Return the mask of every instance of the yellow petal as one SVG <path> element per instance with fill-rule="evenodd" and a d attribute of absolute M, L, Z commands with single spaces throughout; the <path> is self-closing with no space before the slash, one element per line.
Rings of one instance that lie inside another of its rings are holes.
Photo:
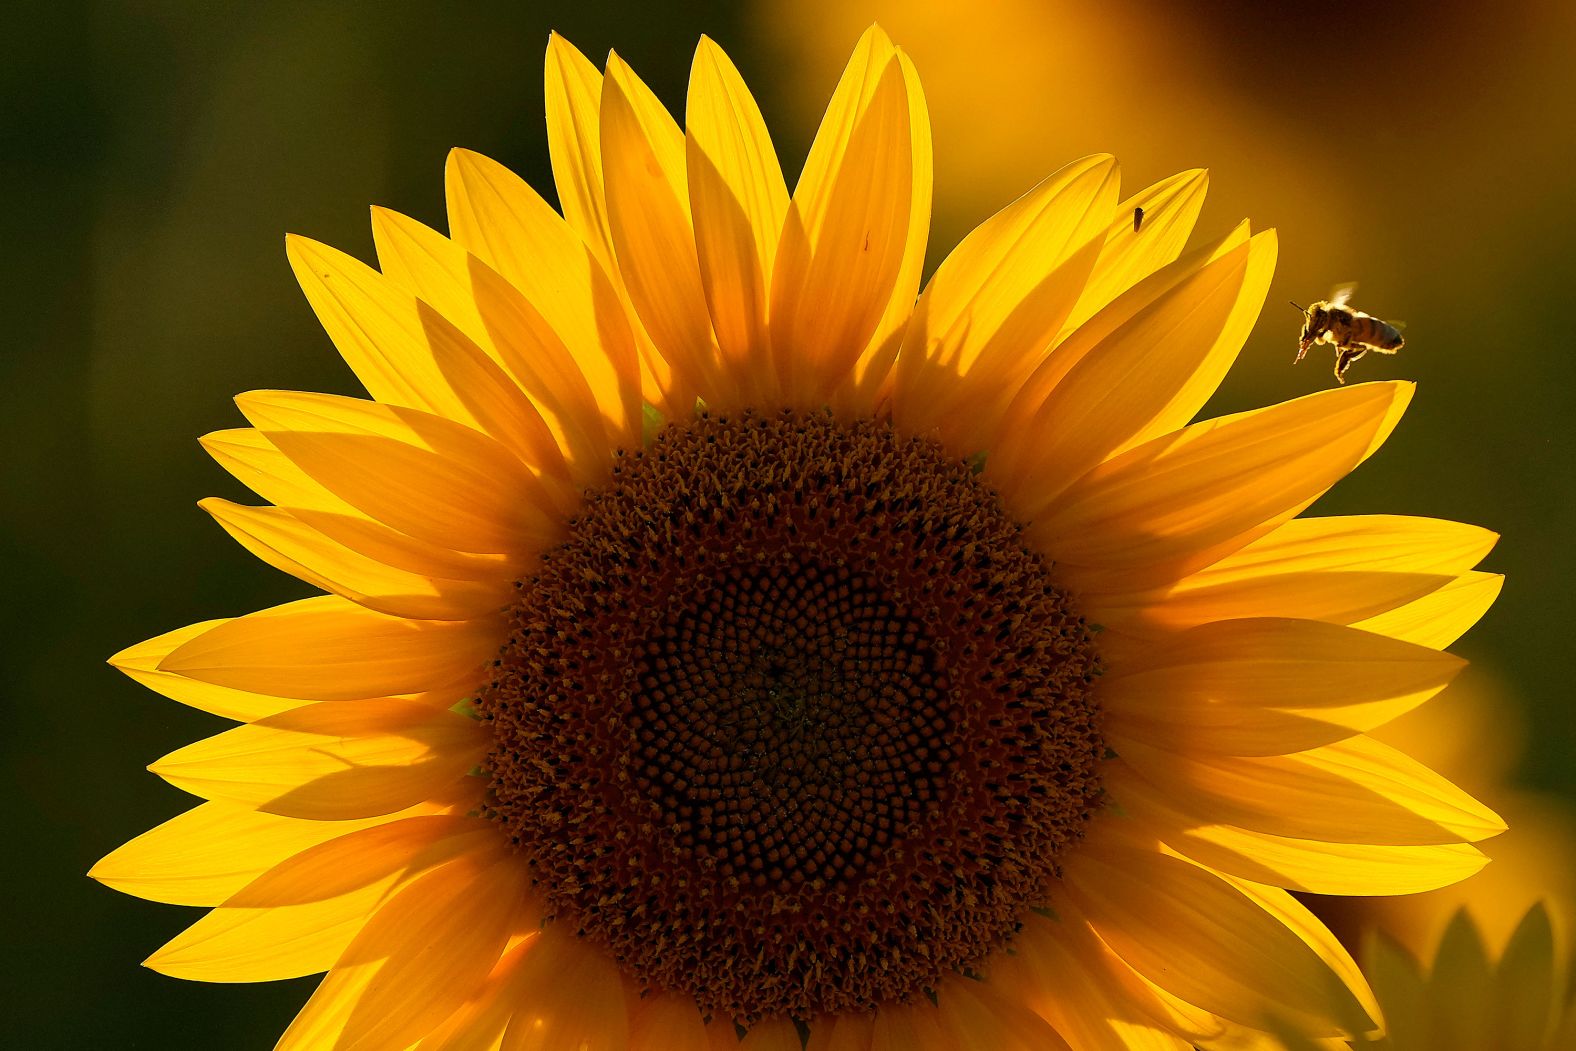
<path fill-rule="evenodd" d="M 161 662 L 158 669 L 234 689 L 253 691 L 271 690 L 279 694 L 311 700 L 353 700 L 474 685 L 503 638 L 501 624 L 490 621 L 414 621 L 371 612 L 334 595 L 291 602 L 219 624 L 175 648 Z"/>
<path fill-rule="evenodd" d="M 539 481 L 513 456 L 485 435 L 443 418 L 399 407 L 329 395 L 273 391 L 248 393 L 235 399 L 245 415 L 275 446 L 311 477 L 365 514 L 413 536 L 468 552 L 519 555 L 539 550 L 557 540 L 559 524 Z"/>
<path fill-rule="evenodd" d="M 754 1025 L 739 1044 L 739 1051 L 803 1051 L 803 1046 L 798 1033 L 792 1022 L 786 1019 L 770 1019 Z"/>
<path fill-rule="evenodd" d="M 1108 768 L 1114 797 L 1120 798 L 1119 786 L 1135 773 L 1168 797 L 1179 811 L 1200 822 L 1226 824 L 1294 839 L 1382 845 L 1425 845 L 1480 841 L 1505 830 L 1497 815 L 1446 780 L 1397 751 L 1361 735 L 1306 752 L 1286 756 L 1254 757 L 1182 755 L 1149 748 L 1134 741 L 1113 739 L 1113 746 L 1122 758 Z"/>
<path fill-rule="evenodd" d="M 547 928 L 525 956 L 518 975 L 516 1008 L 503 1040 L 502 1051 L 558 1051 L 572 1048 L 581 1051 L 623 1051 L 628 1041 L 628 1021 L 622 980 L 614 963 L 595 948 L 559 925 Z"/>
<path fill-rule="evenodd" d="M 1386 934 L 1371 928 L 1364 936 L 1364 971 L 1381 1003 L 1385 1005 L 1386 1034 L 1392 1047 L 1406 1050 L 1432 1048 L 1428 1034 L 1430 1009 L 1426 985 L 1415 960 Z"/>
<path fill-rule="evenodd" d="M 373 269 L 336 249 L 293 234 L 287 240 L 287 255 L 301 287 L 335 345 L 372 397 L 383 402 L 419 409 L 467 423 L 473 422 L 433 359 L 415 315 L 415 299 Z"/>
<path fill-rule="evenodd" d="M 1208 171 L 1194 168 L 1158 182 L 1119 204 L 1098 258 L 1075 308 L 1064 324 L 1063 336 L 1077 328 L 1120 294 L 1178 258 L 1191 232 L 1207 192 Z M 1142 224 L 1137 232 L 1133 228 L 1134 208 L 1143 208 Z"/>
<path fill-rule="evenodd" d="M 912 162 L 912 188 L 909 198 L 906 241 L 897 277 L 887 305 L 867 345 L 859 355 L 851 375 L 836 388 L 831 401 L 838 412 L 864 416 L 875 415 L 888 396 L 891 367 L 897 355 L 919 291 L 928 241 L 933 191 L 933 147 L 928 109 L 919 75 L 910 57 L 900 49 L 895 52 L 908 100 Z"/>
<path fill-rule="evenodd" d="M 504 856 L 466 856 L 415 879 L 381 907 L 352 942 L 291 1028 L 313 1029 L 316 1010 L 336 1017 L 341 1022 L 334 1047 L 339 1051 L 409 1047 L 455 1011 L 484 981 L 502 952 L 523 891 L 524 869 Z M 288 1029 L 279 1048 L 307 1051 L 321 1045 L 298 1040 Z M 336 986 L 352 985 L 357 992 L 347 1011 Z M 376 972 L 365 983 L 359 979 L 364 967 Z"/>
<path fill-rule="evenodd" d="M 451 322 L 425 303 L 418 302 L 416 312 L 424 337 L 436 365 L 456 391 L 456 397 L 466 413 L 463 422 L 498 441 L 536 473 L 558 479 L 569 477 L 563 454 L 544 418 L 502 366 Z"/>
<path fill-rule="evenodd" d="M 1063 332 L 1050 351 L 1016 391 L 1001 424 L 1001 433 L 1010 436 L 1033 419 L 1057 385 L 1095 348 L 1138 315 L 1204 268 L 1237 250 L 1251 239 L 1249 225 L 1245 220 L 1223 237 L 1199 247 L 1184 257 L 1160 269 L 1124 292 L 1075 329 Z M 1011 483 L 1011 474 L 1003 474 L 1001 480 Z"/>
<path fill-rule="evenodd" d="M 937 1012 L 929 1001 L 911 1004 L 883 1005 L 877 1010 L 868 1047 L 871 1051 L 951 1051 L 940 1028 Z"/>
<path fill-rule="evenodd" d="M 781 379 L 791 398 L 823 398 L 853 367 L 890 305 L 911 239 L 911 205 L 917 178 L 909 87 L 891 42 L 874 26 L 859 42 L 818 131 L 788 210 L 774 267 L 770 314 L 773 351 Z"/>
<path fill-rule="evenodd" d="M 1012 954 L 1001 954 L 991 960 L 991 982 L 1005 988 L 1010 996 L 1047 1020 L 1074 1051 L 1189 1051 L 1192 1045 L 1145 1012 L 1143 990 L 1134 993 L 1116 983 L 1104 958 L 1112 955 L 1081 922 L 1059 912 L 1054 920 L 1032 911 L 1022 920 L 1022 930 L 1014 937 Z"/>
<path fill-rule="evenodd" d="M 279 697 L 219 686 L 160 669 L 160 665 L 176 648 L 229 621 L 211 620 L 177 629 L 120 651 L 109 659 L 110 664 L 142 685 L 182 704 L 231 719 L 247 722 L 303 705 L 303 699 Z"/>
<path fill-rule="evenodd" d="M 422 619 L 461 620 L 497 611 L 509 602 L 513 590 L 509 578 L 501 576 L 492 581 L 456 581 L 407 572 L 383 564 L 333 541 L 279 507 L 247 507 L 213 497 L 199 502 L 241 545 L 269 565 L 373 610 L 395 616 Z"/>
<path fill-rule="evenodd" d="M 215 908 L 152 955 L 144 965 L 162 974 L 189 980 L 215 982 L 255 982 L 300 977 L 329 969 L 400 878 L 395 873 L 346 894 L 298 905 L 261 908 Z"/>
<path fill-rule="evenodd" d="M 1126 662 L 1101 679 L 1098 689 L 1110 732 L 1171 750 L 1213 752 L 1234 755 L 1277 755 L 1317 747 L 1373 728 L 1407 712 L 1442 690 L 1466 664 L 1461 659 L 1420 646 L 1351 628 L 1309 620 L 1255 618 L 1214 622 L 1190 629 L 1134 661 Z"/>
<path fill-rule="evenodd" d="M 767 319 L 773 261 L 788 205 L 786 185 L 769 134 L 756 102 L 728 56 L 710 38 L 702 37 L 693 61 L 686 109 L 686 172 L 700 274 L 715 336 L 735 375 L 743 379 L 764 369 L 769 360 Z"/>
<path fill-rule="evenodd" d="M 395 816 L 373 822 L 318 821 L 313 823 L 339 829 L 340 835 L 287 857 L 254 878 L 223 903 L 231 908 L 263 908 L 296 905 L 344 895 L 394 873 L 408 876 L 468 854 L 478 854 L 501 849 L 502 833 L 487 820 L 460 814 L 421 813 L 419 806 L 406 817 Z"/>
<path fill-rule="evenodd" d="M 1361 1008 L 1361 1013 L 1354 1015 L 1349 1021 L 1356 1031 L 1371 1036 L 1385 1024 L 1381 1006 L 1356 962 L 1344 946 L 1316 915 L 1283 888 L 1259 885 L 1250 881 L 1227 876 L 1226 880 L 1310 946 L 1336 975 Z M 1365 1021 L 1370 1025 L 1367 1030 L 1360 1029 Z"/>
<path fill-rule="evenodd" d="M 418 315 L 435 361 L 483 432 L 492 435 L 538 471 L 554 478 L 571 477 L 556 435 L 527 396 L 483 320 L 471 288 L 472 257 L 463 248 L 417 221 L 385 209 L 373 208 L 373 228 L 379 259 L 386 275 L 419 298 Z"/>
<path fill-rule="evenodd" d="M 1104 463 L 1067 488 L 1026 530 L 1026 537 L 1061 563 L 1106 568 L 1164 565 L 1191 557 L 1216 561 L 1214 547 L 1243 537 L 1241 547 L 1257 537 L 1250 532 L 1279 515 L 1299 511 L 1356 466 L 1384 437 L 1415 388 L 1409 383 L 1371 383 L 1325 391 L 1274 406 L 1199 423 L 1146 443 Z"/>
<path fill-rule="evenodd" d="M 242 726 L 177 750 L 150 766 L 151 770 L 175 786 L 205 798 L 218 799 L 289 817 L 334 821 L 371 817 L 403 810 L 446 791 L 476 765 L 485 752 L 489 736 L 474 721 L 445 709 L 389 700 L 312 705 Z"/>
<path fill-rule="evenodd" d="M 134 838 L 101 860 L 89 871 L 89 876 L 117 890 L 149 900 L 181 905 L 216 906 L 283 859 L 352 832 L 396 819 L 392 816 L 345 822 L 306 821 L 257 812 L 230 802 L 206 802 Z"/>
<path fill-rule="evenodd" d="M 967 451 L 985 447 L 995 435 L 973 422 L 999 415 L 1017 387 L 1047 352 L 1082 290 L 1097 255 L 1117 189 L 1117 166 L 1110 156 L 1094 156 L 1070 164 L 978 227 L 947 257 L 921 296 L 896 363 L 893 399 L 895 417 L 904 428 L 917 433 L 937 432 L 950 445 Z"/>
<path fill-rule="evenodd" d="M 1026 472 L 1033 477 L 1033 500 L 1026 502 L 1024 513 L 1034 517 L 1066 487 L 1110 457 L 1186 424 L 1214 391 L 1239 352 L 1260 311 L 1274 267 L 1276 243 L 1273 233 L 1261 234 L 1196 271 L 1092 346 L 1054 387 L 1029 426 L 1006 436 L 1000 451 L 1010 472 Z"/>
<path fill-rule="evenodd" d="M 869 1014 L 846 1014 L 819 1018 L 810 1022 L 810 1035 L 805 1051 L 869 1051 L 874 1029 L 874 1017 Z"/>
<path fill-rule="evenodd" d="M 1003 995 L 991 984 L 949 975 L 936 991 L 936 1008 L 937 1020 L 947 1042 L 941 1046 L 956 1051 L 1071 1051 L 1070 1047 L 1047 1022 L 1022 1005 Z"/>
<path fill-rule="evenodd" d="M 1438 948 L 1428 982 L 1432 1037 L 1428 1047 L 1466 1050 L 1511 1045 L 1500 1043 L 1503 1034 L 1490 1030 L 1490 1002 L 1487 994 L 1492 990 L 1493 973 L 1481 935 L 1465 908 L 1456 914 L 1446 928 Z"/>
<path fill-rule="evenodd" d="M 501 359 L 539 408 L 578 479 L 597 479 L 615 444 L 593 388 L 561 337 L 541 311 L 514 286 L 482 262 L 472 258 L 470 275 L 477 308 Z M 633 440 L 622 443 L 633 447 Z"/>
<path fill-rule="evenodd" d="M 1145 628 L 1180 628 L 1237 617 L 1286 616 L 1350 624 L 1427 595 L 1475 566 L 1493 548 L 1497 535 L 1479 527 L 1434 519 L 1379 515 L 1294 519 L 1253 543 L 1169 587 L 1134 593 L 1101 595 L 1089 615 L 1102 624 L 1120 624 L 1129 631 Z"/>
<path fill-rule="evenodd" d="M 680 376 L 710 400 L 731 393 L 723 387 L 690 214 L 684 136 L 660 102 L 616 54 L 610 56 L 602 95 L 601 128 L 607 206 L 618 266 L 633 305 L 660 353 Z"/>
<path fill-rule="evenodd" d="M 623 312 L 615 307 L 619 295 L 603 266 L 576 233 L 523 180 L 503 166 L 479 154 L 457 149 L 450 153 L 446 184 L 453 240 L 513 285 L 559 338 L 571 358 L 570 365 L 582 374 L 613 442 L 629 444 L 640 436 L 640 389 L 635 344 Z M 500 352 L 497 328 L 488 323 L 489 334 Z M 485 305 L 478 299 L 483 318 L 488 319 Z"/>
<path fill-rule="evenodd" d="M 380 562 L 413 573 L 460 580 L 483 580 L 517 576 L 522 562 L 500 554 L 457 552 L 446 544 L 421 540 L 374 521 L 333 494 L 303 472 L 257 430 L 245 428 L 211 433 L 202 439 L 203 446 L 225 469 L 266 500 L 281 507 L 331 539 Z"/>
<path fill-rule="evenodd" d="M 385 277 L 431 307 L 457 327 L 478 346 L 491 352 L 490 341 L 478 315 L 469 287 L 467 251 L 449 238 L 416 220 L 392 210 L 374 206 L 371 210 L 374 243 L 380 269 Z"/>
<path fill-rule="evenodd" d="M 1431 648 L 1442 649 L 1452 644 L 1485 614 L 1497 598 L 1505 579 L 1499 574 L 1473 572 L 1404 605 L 1358 622 L 1353 626 Z"/>
<path fill-rule="evenodd" d="M 628 1050 L 633 1051 L 709 1051 L 711 1041 L 695 998 L 682 994 L 660 994 L 652 992 L 632 1005 Z"/>
<path fill-rule="evenodd" d="M 471 992 L 467 1002 L 417 1044 L 414 1051 L 498 1051 L 506 1028 L 517 1001 L 516 983 L 524 957 L 532 949 L 536 934 L 534 930 L 507 947 L 485 982 Z"/>
<path fill-rule="evenodd" d="M 550 35 L 546 58 L 544 80 L 549 152 L 557 191 L 565 220 L 598 253 L 604 264 L 612 263 L 613 249 L 605 202 L 600 139 L 601 73 L 574 46 L 555 32 Z"/>
<path fill-rule="evenodd" d="M 1223 873 L 1264 884 L 1308 893 L 1363 896 L 1418 893 L 1454 884 L 1481 870 L 1489 860 L 1479 849 L 1465 843 L 1396 846 L 1313 841 L 1279 836 L 1229 825 L 1203 822 L 1174 808 L 1165 795 L 1137 778 L 1123 781 L 1117 801 L 1131 821 L 1138 822 L 1180 854 Z"/>
<path fill-rule="evenodd" d="M 1100 937 L 1125 961 L 1158 986 L 1207 1011 L 1250 1027 L 1263 1022 L 1271 1011 L 1294 1020 L 1313 1035 L 1338 1035 L 1366 1031 L 1373 1026 L 1357 998 L 1342 980 L 1322 945 L 1310 944 L 1235 885 L 1197 865 L 1155 852 L 1115 846 L 1085 844 L 1067 866 L 1064 882 L 1068 894 L 1089 917 Z"/>
<path fill-rule="evenodd" d="M 236 428 L 212 432 L 200 438 L 200 444 L 221 467 L 269 503 L 290 508 L 310 508 L 332 513 L 359 515 L 358 511 L 326 489 L 283 455 L 261 432 L 253 428 Z"/>
<path fill-rule="evenodd" d="M 1557 980 L 1555 940 L 1546 905 L 1541 902 L 1531 908 L 1513 933 L 1495 969 L 1493 992 L 1488 999 L 1494 1010 L 1491 1031 L 1498 1034 L 1506 1047 L 1536 1048 L 1566 1046 L 1548 1043 L 1563 987 Z"/>

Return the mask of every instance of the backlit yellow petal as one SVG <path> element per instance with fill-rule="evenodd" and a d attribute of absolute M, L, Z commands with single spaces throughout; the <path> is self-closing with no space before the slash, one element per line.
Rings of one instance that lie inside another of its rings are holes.
<path fill-rule="evenodd" d="M 160 665 L 171 652 L 228 621 L 221 619 L 201 622 L 169 632 L 123 650 L 109 659 L 110 664 L 144 686 L 188 706 L 227 718 L 243 721 L 264 717 L 302 705 L 303 699 L 279 697 L 219 686 L 161 669 Z"/>
<path fill-rule="evenodd" d="M 1273 233 L 1261 234 L 1194 273 L 1091 347 L 1051 391 L 1028 428 L 1007 435 L 999 452 L 1010 459 L 1005 470 L 1032 473 L 1035 500 L 1030 509 L 1047 505 L 1061 489 L 1112 456 L 1186 424 L 1214 391 L 1236 357 L 1262 306 L 1274 265 L 1276 244 Z"/>
<path fill-rule="evenodd" d="M 1204 169 L 1193 169 L 1153 184 L 1118 205 L 1098 258 L 1075 308 L 1064 324 L 1063 333 L 1071 332 L 1120 294 L 1178 258 L 1191 232 L 1207 192 L 1208 176 Z M 1135 231 L 1133 217 L 1135 208 L 1143 208 L 1141 226 Z"/>
<path fill-rule="evenodd" d="M 1475 566 L 1491 550 L 1497 535 L 1479 527 L 1433 519 L 1383 515 L 1293 519 L 1259 540 L 1168 587 L 1127 594 L 1101 594 L 1086 612 L 1101 624 L 1121 624 L 1125 630 L 1180 628 L 1233 617 L 1286 616 L 1349 624 L 1386 611 L 1430 593 Z"/>
<path fill-rule="evenodd" d="M 328 970 L 399 879 L 393 874 L 340 896 L 293 906 L 258 908 L 215 908 L 156 952 L 144 964 L 162 974 L 194 981 L 227 982 L 271 981 L 298 977 Z"/>
<path fill-rule="evenodd" d="M 1113 746 L 1122 758 L 1106 769 L 1114 797 L 1120 798 L 1120 787 L 1135 773 L 1165 794 L 1181 812 L 1202 822 L 1228 824 L 1287 838 L 1383 845 L 1429 845 L 1486 839 L 1504 830 L 1504 823 L 1490 810 L 1436 774 L 1393 749 L 1361 735 L 1303 753 L 1269 757 L 1236 757 L 1170 753 L 1116 738 Z"/>
<path fill-rule="evenodd" d="M 334 1047 L 345 1051 L 408 1047 L 455 1011 L 497 963 L 522 900 L 524 868 L 505 855 L 501 836 L 497 852 L 474 852 L 415 879 L 385 903 L 351 943 L 302 1013 L 308 1017 L 320 997 L 333 1002 L 343 968 L 356 991 Z M 358 970 L 369 965 L 377 972 L 364 985 L 358 981 Z M 309 1051 L 310 1043 L 292 1043 L 288 1031 L 282 1046 Z"/>
<path fill-rule="evenodd" d="M 752 374 L 766 372 L 769 360 L 767 316 L 773 262 L 789 200 L 778 158 L 758 107 L 729 57 L 711 39 L 703 37 L 696 51 L 690 77 L 686 116 L 686 174 L 701 278 L 715 336 L 736 380 L 751 395 L 765 392 L 750 390 Z"/>
<path fill-rule="evenodd" d="M 855 363 L 853 372 L 834 393 L 831 401 L 838 412 L 869 415 L 885 404 L 891 367 L 897 355 L 918 294 L 928 243 L 933 191 L 933 146 L 928 109 L 918 73 L 909 55 L 898 48 L 895 57 L 901 71 L 908 102 L 913 181 L 909 199 L 907 235 L 899 271 L 887 305 L 869 341 Z"/>
<path fill-rule="evenodd" d="M 503 1040 L 502 1051 L 557 1051 L 574 1048 L 583 1051 L 623 1051 L 628 1041 L 627 1011 L 621 977 L 611 959 L 560 926 L 553 926 L 537 938 L 521 964 L 517 987 L 519 999 Z"/>
<path fill-rule="evenodd" d="M 544 81 L 549 152 L 559 199 L 566 221 L 599 255 L 605 265 L 612 262 L 614 255 L 604 196 L 600 137 L 601 73 L 574 46 L 555 32 L 550 35 L 546 56 Z"/>
<path fill-rule="evenodd" d="M 430 542 L 474 553 L 523 555 L 556 540 L 558 524 L 548 510 L 541 483 L 513 456 L 487 436 L 443 418 L 409 409 L 329 395 L 271 391 L 239 395 L 236 403 L 272 444 L 315 480 L 370 517 Z"/>
<path fill-rule="evenodd" d="M 396 819 L 392 816 L 341 822 L 308 821 L 266 814 L 229 802 L 213 801 L 204 803 L 136 837 L 98 862 L 88 874 L 106 885 L 149 900 L 181 905 L 216 906 L 283 859 L 348 833 Z"/>
<path fill-rule="evenodd" d="M 1142 824 L 1180 854 L 1221 872 L 1266 885 L 1319 894 L 1363 896 L 1418 893 L 1454 884 L 1481 870 L 1489 859 L 1471 844 L 1453 843 L 1405 846 L 1345 843 L 1288 838 L 1229 825 L 1204 822 L 1176 810 L 1165 795 L 1139 779 L 1124 780 L 1118 801 L 1129 819 Z"/>
<path fill-rule="evenodd" d="M 1010 995 L 1047 1020 L 1074 1051 L 1188 1051 L 1191 1043 L 1170 1032 L 1141 1009 L 1141 1000 L 1116 984 L 1100 957 L 1110 953 L 1085 926 L 1062 914 L 1053 920 L 1035 912 L 1024 917 L 1022 930 L 1015 936 L 1013 953 L 992 960 L 992 984 L 999 982 Z"/>
<path fill-rule="evenodd" d="M 936 991 L 936 1018 L 945 1037 L 942 1047 L 959 1051 L 1070 1051 L 1070 1045 L 1043 1019 L 990 984 L 956 976 L 949 976 Z"/>
<path fill-rule="evenodd" d="M 415 316 L 415 299 L 375 270 L 335 249 L 303 237 L 293 236 L 287 239 L 287 253 L 295 275 L 331 339 L 371 395 L 381 401 L 427 411 L 466 423 L 473 422 L 433 359 Z"/>
<path fill-rule="evenodd" d="M 330 821 L 373 817 L 406 809 L 449 789 L 479 762 L 487 747 L 487 734 L 474 721 L 442 708 L 390 700 L 311 705 L 245 725 L 181 748 L 149 766 L 152 771 L 176 786 L 205 798 L 222 800 L 285 816 Z"/>
<path fill-rule="evenodd" d="M 1124 292 L 1075 329 L 1061 333 L 1051 349 L 1016 392 L 999 429 L 1009 436 L 1033 419 L 1057 385 L 1092 351 L 1133 319 L 1202 269 L 1235 251 L 1250 240 L 1249 224 L 1245 221 L 1223 237 L 1204 245 L 1157 271 Z M 1010 481 L 1010 475 L 1003 475 L 1003 480 Z"/>
<path fill-rule="evenodd" d="M 873 27 L 859 43 L 823 119 L 788 210 L 774 268 L 770 313 L 773 351 L 781 380 L 790 397 L 823 400 L 854 365 L 884 315 L 897 284 L 909 244 L 916 167 L 908 88 L 894 49 L 883 33 Z"/>
<path fill-rule="evenodd" d="M 628 1051 L 709 1051 L 711 1040 L 694 997 L 682 994 L 666 995 L 651 993 L 632 1005 Z"/>
<path fill-rule="evenodd" d="M 160 662 L 159 669 L 238 690 L 268 690 L 309 700 L 355 700 L 469 685 L 480 679 L 483 665 L 493 657 L 502 637 L 501 624 L 490 621 L 416 621 L 374 613 L 336 596 L 323 596 L 274 607 L 217 625 L 177 647 Z"/>
<path fill-rule="evenodd" d="M 618 293 L 604 266 L 570 227 L 528 184 L 502 165 L 472 151 L 455 150 L 450 153 L 446 183 L 452 236 L 455 241 L 514 286 L 559 338 L 593 394 L 596 405 L 614 442 L 629 442 L 640 434 L 640 396 L 637 355 L 632 333 L 618 303 Z M 489 333 L 497 345 L 499 331 L 489 323 Z"/>
<path fill-rule="evenodd" d="M 458 814 L 420 813 L 420 807 L 380 821 L 368 822 L 317 821 L 313 823 L 339 829 L 340 835 L 295 853 L 260 874 L 224 902 L 231 908 L 261 908 L 294 905 L 339 896 L 380 880 L 392 873 L 408 876 L 463 856 L 484 854 L 499 849 L 499 831 L 484 819 Z"/>
<path fill-rule="evenodd" d="M 1329 390 L 1278 405 L 1196 424 L 1141 445 L 1099 466 L 1059 494 L 1028 526 L 1027 538 L 1061 562 L 1080 566 L 1124 568 L 1214 554 L 1213 547 L 1240 537 L 1251 543 L 1251 530 L 1280 514 L 1303 508 L 1356 466 L 1381 438 L 1415 388 L 1407 383 L 1374 383 Z"/>
<path fill-rule="evenodd" d="M 492 581 L 455 581 L 399 570 L 378 562 L 333 541 L 282 509 L 271 507 L 247 507 L 214 497 L 199 502 L 241 545 L 264 562 L 309 583 L 376 611 L 396 616 L 424 619 L 461 620 L 497 611 L 507 603 L 514 589 L 504 576 Z"/>
<path fill-rule="evenodd" d="M 893 394 L 895 418 L 903 428 L 918 433 L 938 432 L 943 440 L 965 452 L 991 445 L 994 434 L 980 426 L 999 415 L 1017 387 L 1048 350 L 1072 308 L 1096 259 L 1117 189 L 1117 167 L 1112 157 L 1096 156 L 1072 163 L 976 228 L 945 260 L 920 297 L 897 360 Z"/>
<path fill-rule="evenodd" d="M 1504 577 L 1499 574 L 1473 572 L 1404 605 L 1358 622 L 1353 626 L 1440 650 L 1452 644 L 1481 618 L 1493 604 L 1504 584 Z"/>
<path fill-rule="evenodd" d="M 1263 1022 L 1271 1011 L 1293 1019 L 1314 1036 L 1367 1031 L 1366 1012 L 1318 948 L 1309 944 L 1234 885 L 1202 867 L 1152 851 L 1086 845 L 1068 865 L 1064 882 L 1068 893 L 1088 915 L 1102 939 L 1128 963 L 1160 987 L 1207 1011 L 1250 1026 Z"/>
<path fill-rule="evenodd" d="M 684 136 L 660 102 L 617 55 L 611 55 L 604 84 L 600 121 L 608 214 L 619 270 L 637 313 L 662 356 L 682 378 L 712 400 L 724 391 L 698 259 L 695 234 L 690 215 Z"/>
<path fill-rule="evenodd" d="M 1188 630 L 1102 678 L 1099 694 L 1110 732 L 1174 750 L 1247 755 L 1275 755 L 1317 747 L 1375 727 L 1405 713 L 1443 689 L 1466 664 L 1460 658 L 1379 635 L 1317 621 L 1269 618 L 1214 622 Z"/>

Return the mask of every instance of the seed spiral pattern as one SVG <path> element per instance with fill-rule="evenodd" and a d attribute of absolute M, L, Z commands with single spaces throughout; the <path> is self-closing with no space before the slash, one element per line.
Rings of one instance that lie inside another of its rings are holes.
<path fill-rule="evenodd" d="M 1057 858 L 1079 838 L 1101 795 L 1097 768 L 1104 751 L 1091 686 L 1099 664 L 1086 626 L 986 484 L 932 441 L 898 436 L 888 424 L 785 411 L 706 417 L 661 431 L 646 450 L 618 458 L 608 484 L 589 493 L 565 540 L 521 584 L 493 681 L 475 704 L 492 728 L 490 813 L 523 853 L 554 916 L 604 948 L 640 983 L 694 995 L 706 1013 L 746 1024 L 767 1016 L 807 1017 L 908 1000 L 998 948 L 1057 876 Z"/>

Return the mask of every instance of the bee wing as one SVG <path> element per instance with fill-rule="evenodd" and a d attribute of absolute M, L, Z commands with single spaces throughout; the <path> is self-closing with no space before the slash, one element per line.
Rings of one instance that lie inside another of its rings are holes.
<path fill-rule="evenodd" d="M 1385 323 L 1397 331 L 1404 331 L 1406 328 L 1406 322 L 1401 320 L 1386 319 Z"/>
<path fill-rule="evenodd" d="M 1331 307 L 1338 307 L 1346 305 L 1357 290 L 1356 282 L 1343 284 L 1335 288 L 1328 302 Z"/>

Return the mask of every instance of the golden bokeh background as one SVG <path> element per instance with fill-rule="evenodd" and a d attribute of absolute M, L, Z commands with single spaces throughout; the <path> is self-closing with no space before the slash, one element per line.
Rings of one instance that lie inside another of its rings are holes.
<path fill-rule="evenodd" d="M 1280 231 L 1280 268 L 1260 325 L 1211 409 L 1229 412 L 1330 386 L 1327 356 L 1291 366 L 1298 319 L 1284 300 L 1322 298 L 1336 283 L 1360 281 L 1357 307 L 1409 322 L 1403 354 L 1358 362 L 1352 378 L 1416 378 L 1420 395 L 1388 448 L 1316 507 L 1318 513 L 1393 512 L 1472 520 L 1505 534 L 1486 567 L 1510 576 L 1497 609 L 1456 648 L 1476 663 L 1459 685 L 1396 730 L 1509 815 L 1514 829 L 1488 850 L 1502 861 L 1446 901 L 1343 910 L 1343 925 L 1386 919 L 1419 945 L 1447 903 L 1471 898 L 1493 931 L 1492 903 L 1572 896 L 1576 570 L 1576 6 L 1557 1 L 1333 3 L 1307 7 L 1207 0 L 908 2 L 579 2 L 202 4 L 193 0 L 81 3 L 18 0 L 3 14 L 9 57 L 1 66 L 7 334 L 0 344 L 0 550 L 3 554 L 7 796 L 5 878 L 11 999 L 0 1043 L 32 1048 L 268 1048 L 307 994 L 311 979 L 241 988 L 178 983 L 135 966 L 196 913 L 114 895 L 82 875 L 99 856 L 189 803 L 142 767 L 220 723 L 139 689 L 102 664 L 116 649 L 181 624 L 289 600 L 306 589 L 245 557 L 194 505 L 202 496 L 246 497 L 196 446 L 197 435 L 239 423 L 229 397 L 255 387 L 353 392 L 352 382 L 295 287 L 281 249 L 290 230 L 372 257 L 366 205 L 384 204 L 442 228 L 443 155 L 460 144 L 507 162 L 551 197 L 542 114 L 541 53 L 553 28 L 594 56 L 615 46 L 678 113 L 695 37 L 708 32 L 729 50 L 758 94 L 789 172 L 796 172 L 837 72 L 861 29 L 876 19 L 916 58 L 932 110 L 938 159 L 932 264 L 970 227 L 1066 161 L 1097 150 L 1119 155 L 1129 190 L 1195 165 L 1213 173 L 1200 232 L 1222 232 L 1242 216 Z"/>

